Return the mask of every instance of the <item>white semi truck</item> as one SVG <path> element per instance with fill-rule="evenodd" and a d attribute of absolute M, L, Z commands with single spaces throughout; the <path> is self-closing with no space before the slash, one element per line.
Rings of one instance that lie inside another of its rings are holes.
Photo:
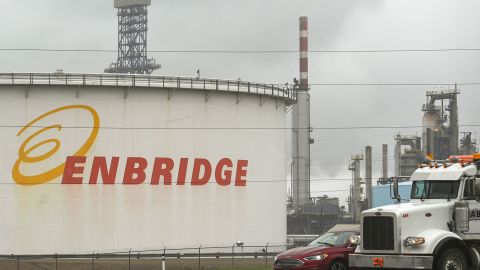
<path fill-rule="evenodd" d="M 471 155 L 470 162 L 444 163 L 434 163 L 421 165 L 411 176 L 412 189 L 409 203 L 396 204 L 384 206 L 367 210 L 361 213 L 361 231 L 360 242 L 355 252 L 349 256 L 349 266 L 356 269 L 381 268 L 414 269 L 480 269 L 480 154 Z M 400 201 L 399 195 L 394 183 L 393 194 Z"/>

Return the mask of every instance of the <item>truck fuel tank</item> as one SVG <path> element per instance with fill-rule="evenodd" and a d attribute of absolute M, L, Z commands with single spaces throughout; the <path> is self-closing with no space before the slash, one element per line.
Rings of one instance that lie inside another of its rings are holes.
<path fill-rule="evenodd" d="M 455 226 L 455 230 L 458 232 L 465 232 L 469 231 L 469 207 L 468 202 L 464 201 L 456 201 L 454 205 L 454 209 L 455 217 L 454 215 Z"/>

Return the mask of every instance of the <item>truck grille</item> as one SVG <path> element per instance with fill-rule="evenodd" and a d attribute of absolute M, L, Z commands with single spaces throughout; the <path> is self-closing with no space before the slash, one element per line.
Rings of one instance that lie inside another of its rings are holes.
<path fill-rule="evenodd" d="M 363 232 L 362 239 L 363 249 L 368 250 L 394 250 L 394 234 L 393 217 L 377 216 L 368 216 L 363 218 Z"/>
<path fill-rule="evenodd" d="M 283 267 L 287 268 L 292 267 L 297 267 L 303 265 L 303 262 L 299 260 L 288 259 L 284 259 L 282 260 L 278 260 L 275 262 L 275 266 L 284 268 Z"/>

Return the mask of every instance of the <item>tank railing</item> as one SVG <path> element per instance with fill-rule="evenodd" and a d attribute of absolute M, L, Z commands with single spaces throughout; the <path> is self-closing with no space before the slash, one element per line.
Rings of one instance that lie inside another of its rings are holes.
<path fill-rule="evenodd" d="M 275 245 L 268 243 L 261 245 L 244 245 L 240 241 L 228 246 L 218 246 L 198 245 L 197 247 L 181 248 L 169 248 L 165 246 L 159 249 L 129 250 L 114 252 L 104 252 L 94 251 L 89 253 L 79 254 L 60 254 L 26 255 L 17 255 L 13 254 L 5 255 L 0 255 L 0 269 L 3 263 L 16 264 L 17 269 L 25 268 L 30 269 L 28 265 L 41 261 L 42 265 L 47 266 L 50 264 L 55 267 L 59 262 L 67 263 L 73 267 L 76 263 L 84 266 L 90 263 L 90 269 L 95 269 L 95 263 L 102 259 L 107 260 L 116 266 L 121 265 L 126 269 L 136 269 L 132 266 L 132 262 L 136 264 L 140 263 L 142 259 L 157 260 L 168 268 L 173 265 L 177 266 L 183 262 L 191 264 L 193 259 L 198 265 L 198 269 L 204 269 L 209 265 L 216 266 L 217 263 L 229 264 L 233 267 L 241 266 L 240 262 L 248 262 L 249 266 L 255 265 L 267 267 L 273 265 L 273 257 L 290 247 L 286 245 Z"/>
<path fill-rule="evenodd" d="M 60 85 L 73 86 L 108 86 L 131 87 L 166 88 L 177 88 L 231 92 L 248 93 L 271 96 L 294 100 L 295 96 L 294 91 L 291 87 L 272 84 L 265 84 L 255 83 L 238 80 L 230 80 L 198 78 L 163 76 L 140 75 L 126 74 L 98 74 L 64 73 L 60 72 L 58 73 L 0 73 L 0 85 L 43 85 L 56 86 Z"/>

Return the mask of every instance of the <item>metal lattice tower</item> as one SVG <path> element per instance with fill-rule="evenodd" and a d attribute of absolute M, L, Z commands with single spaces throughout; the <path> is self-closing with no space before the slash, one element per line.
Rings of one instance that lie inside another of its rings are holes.
<path fill-rule="evenodd" d="M 151 3 L 151 0 L 114 0 L 114 7 L 118 9 L 118 55 L 117 62 L 111 64 L 109 68 L 105 69 L 105 73 L 120 73 L 143 74 L 150 74 L 156 69 L 160 68 L 160 65 L 156 64 L 154 59 L 147 59 L 147 34 L 148 28 L 147 24 L 148 20 L 147 17 L 148 13 L 147 8 Z"/>

